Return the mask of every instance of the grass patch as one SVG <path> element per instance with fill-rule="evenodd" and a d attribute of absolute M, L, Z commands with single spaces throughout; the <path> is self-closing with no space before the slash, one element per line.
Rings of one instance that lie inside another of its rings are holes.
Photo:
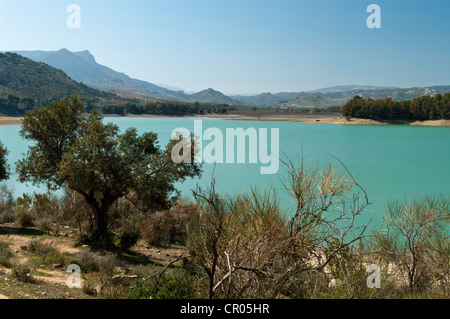
<path fill-rule="evenodd" d="M 33 255 L 30 259 L 30 263 L 36 267 L 36 268 L 42 266 L 40 265 L 51 266 L 55 264 L 59 264 L 63 266 L 67 265 L 69 261 L 67 257 L 59 252 L 52 242 L 47 244 L 43 239 L 34 239 L 30 241 L 28 248 L 29 253 Z"/>
<path fill-rule="evenodd" d="M 77 257 L 71 261 L 71 263 L 79 265 L 81 269 L 85 272 L 97 272 L 103 275 L 111 276 L 115 273 L 115 269 L 118 264 L 117 257 L 111 253 L 107 253 L 100 255 L 90 250 L 84 250 L 79 253 Z"/>
<path fill-rule="evenodd" d="M 5 267 L 9 268 L 11 265 L 10 261 L 13 256 L 13 254 L 11 250 L 9 248 L 9 244 L 1 241 L 0 244 L 0 265 Z"/>

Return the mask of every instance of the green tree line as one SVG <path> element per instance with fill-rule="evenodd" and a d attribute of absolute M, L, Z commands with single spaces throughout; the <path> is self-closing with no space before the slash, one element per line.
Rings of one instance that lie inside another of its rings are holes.
<path fill-rule="evenodd" d="M 433 97 L 427 96 L 418 97 L 411 100 L 395 101 L 391 98 L 380 99 L 376 100 L 370 99 L 366 99 L 360 96 L 356 96 L 342 107 L 341 111 L 343 116 L 348 117 L 371 119 L 402 120 L 439 120 L 443 119 L 450 120 L 450 92 L 443 95 L 439 94 Z"/>
<path fill-rule="evenodd" d="M 156 101 L 158 102 L 147 103 L 146 105 L 131 103 L 120 105 L 110 105 L 106 106 L 101 109 L 104 114 L 115 114 L 122 115 L 129 114 L 140 115 L 144 114 L 161 115 L 184 115 L 207 114 L 215 113 L 224 114 L 228 112 L 229 105 L 225 104 L 214 104 L 208 103 L 202 104 L 198 102 L 192 103 L 188 103 L 165 101 Z"/>

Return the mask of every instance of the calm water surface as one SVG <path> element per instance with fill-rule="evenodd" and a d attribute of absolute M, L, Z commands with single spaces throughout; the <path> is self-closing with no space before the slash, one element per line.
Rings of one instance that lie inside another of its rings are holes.
<path fill-rule="evenodd" d="M 382 214 L 388 202 L 394 198 L 402 199 L 430 193 L 450 194 L 450 127 L 386 126 L 308 124 L 304 123 L 231 121 L 216 119 L 203 119 L 203 129 L 214 127 L 220 128 L 225 136 L 225 128 L 280 128 L 280 156 L 296 159 L 303 157 L 305 161 L 316 160 L 320 162 L 327 160 L 339 165 L 329 154 L 336 156 L 346 165 L 369 194 L 370 199 L 381 199 L 372 206 L 371 210 L 378 214 Z M 274 175 L 260 175 L 260 164 L 218 164 L 214 174 L 219 192 L 246 192 L 252 187 L 266 188 L 272 186 L 278 191 L 282 207 L 288 210 L 292 203 L 290 198 L 284 192 L 282 182 L 286 177 L 286 168 L 281 165 L 278 173 Z M 194 125 L 194 118 L 108 118 L 104 121 L 116 123 L 122 130 L 135 126 L 140 132 L 154 131 L 158 133 L 161 146 L 167 144 L 174 129 L 184 127 L 193 131 Z M 10 151 L 9 161 L 13 170 L 16 162 L 26 151 L 29 144 L 19 137 L 20 126 L 0 126 L 0 139 Z M 191 197 L 191 190 L 197 186 L 209 186 L 214 165 L 204 165 L 204 173 L 202 179 L 190 180 L 178 186 L 184 197 Z M 47 189 L 21 184 L 16 181 L 17 176 L 14 175 L 5 183 L 14 190 L 16 196 L 26 192 L 45 192 Z M 367 214 L 366 219 L 372 218 L 371 214 Z M 375 216 L 375 225 L 379 222 Z"/>

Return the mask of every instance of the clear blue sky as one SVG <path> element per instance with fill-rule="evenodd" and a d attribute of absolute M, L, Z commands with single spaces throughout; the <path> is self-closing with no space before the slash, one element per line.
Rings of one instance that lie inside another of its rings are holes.
<path fill-rule="evenodd" d="M 55 50 L 66 48 L 73 51 L 90 50 L 100 63 L 139 79 L 181 87 L 186 90 L 197 91 L 211 87 L 226 93 L 252 93 L 309 90 L 342 84 L 390 85 L 404 87 L 450 84 L 450 0 L 413 1 L 397 0 L 181 0 L 0 0 L 0 51 L 25 50 Z M 382 12 L 382 29 L 368 29 L 366 7 L 372 3 L 380 5 Z M 81 7 L 81 29 L 68 29 L 66 7 L 73 2 Z"/>

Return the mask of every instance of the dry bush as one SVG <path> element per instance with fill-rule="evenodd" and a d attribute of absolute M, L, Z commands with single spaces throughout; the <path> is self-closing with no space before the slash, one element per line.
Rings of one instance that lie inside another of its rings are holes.
<path fill-rule="evenodd" d="M 96 289 L 96 285 L 92 282 L 88 280 L 84 280 L 82 285 L 82 289 L 83 293 L 84 293 L 89 296 L 97 296 L 98 293 Z"/>
<path fill-rule="evenodd" d="M 9 190 L 5 185 L 1 185 L 3 186 L 0 186 L 0 224 L 11 223 L 15 221 L 17 217 L 14 209 L 15 203 L 11 190 Z"/>
<path fill-rule="evenodd" d="M 14 256 L 13 252 L 10 250 L 9 245 L 8 243 L 1 241 L 0 242 L 0 266 L 9 267 L 11 266 L 11 262 L 10 261 Z"/>
<path fill-rule="evenodd" d="M 37 228 L 48 234 L 53 234 L 57 235 L 59 230 L 58 226 L 62 224 L 63 220 L 60 201 L 56 196 L 55 196 L 48 193 L 44 194 L 35 194 L 33 200 L 31 209 L 36 217 L 34 224 Z"/>
<path fill-rule="evenodd" d="M 38 267 L 42 265 L 50 266 L 54 264 L 59 264 L 63 266 L 68 265 L 68 260 L 64 254 L 60 253 L 56 247 L 55 248 L 54 242 L 46 242 L 42 239 L 32 239 L 28 246 L 28 252 L 33 255 L 30 259 L 31 263 Z"/>
<path fill-rule="evenodd" d="M 336 170 L 329 163 L 322 167 L 312 164 L 295 166 L 290 163 L 286 163 L 289 169 L 289 177 L 286 188 L 294 199 L 296 204 L 289 220 L 284 218 L 285 214 L 279 208 L 276 195 L 271 192 L 262 194 L 254 190 L 250 195 L 241 195 L 234 197 L 220 197 L 216 194 L 214 180 L 209 191 L 197 190 L 194 194 L 201 210 L 189 225 L 188 244 L 192 258 L 202 266 L 209 279 L 209 298 L 219 297 L 234 298 L 273 298 L 296 297 L 302 294 L 301 290 L 291 288 L 302 284 L 303 273 L 321 273 L 333 259 L 346 250 L 352 248 L 355 243 L 369 236 L 366 232 L 368 224 L 357 226 L 358 218 L 370 204 L 367 195 L 347 170 Z"/>
<path fill-rule="evenodd" d="M 217 297 L 232 298 L 274 298 L 285 292 L 290 276 L 300 269 L 286 252 L 289 235 L 287 224 L 273 193 L 267 193 L 262 195 L 255 191 L 248 195 L 241 195 L 234 198 L 219 198 L 215 192 L 213 184 L 209 192 L 196 191 L 195 195 L 201 208 L 196 218 L 189 224 L 188 239 L 188 248 L 193 259 L 203 267 L 209 279 L 209 298 Z"/>
<path fill-rule="evenodd" d="M 117 258 L 114 254 L 110 253 L 99 254 L 87 249 L 80 252 L 76 258 L 72 263 L 79 265 L 81 269 L 85 272 L 96 272 L 103 276 L 109 277 L 113 275 L 118 262 Z"/>
<path fill-rule="evenodd" d="M 12 273 L 13 277 L 19 281 L 24 283 L 32 281 L 31 270 L 25 265 L 18 265 L 14 267 L 13 266 Z"/>
<path fill-rule="evenodd" d="M 17 215 L 16 222 L 20 227 L 33 227 L 36 220 L 36 217 L 34 213 L 30 210 L 23 207 L 17 207 L 16 210 Z"/>
<path fill-rule="evenodd" d="M 94 217 L 90 208 L 82 196 L 74 191 L 66 190 L 66 194 L 61 201 L 61 218 L 59 224 L 63 221 L 70 226 L 78 229 L 81 238 L 85 237 L 92 232 L 94 223 Z"/>
<path fill-rule="evenodd" d="M 185 244 L 186 240 L 186 227 L 194 215 L 197 210 L 197 206 L 186 202 L 186 201 L 181 200 L 172 209 L 165 211 L 154 213 L 143 219 L 141 229 L 141 233 L 142 239 L 146 241 L 149 245 L 163 247 L 171 243 L 180 244 Z"/>
<path fill-rule="evenodd" d="M 439 287 L 448 292 L 450 260 L 450 239 L 449 235 L 450 225 L 450 199 L 440 196 L 428 196 L 403 203 L 396 201 L 389 204 L 385 218 L 387 227 L 385 231 L 377 236 L 378 249 L 384 258 L 384 262 L 393 265 L 400 283 L 414 292 L 420 292 L 434 288 Z"/>

